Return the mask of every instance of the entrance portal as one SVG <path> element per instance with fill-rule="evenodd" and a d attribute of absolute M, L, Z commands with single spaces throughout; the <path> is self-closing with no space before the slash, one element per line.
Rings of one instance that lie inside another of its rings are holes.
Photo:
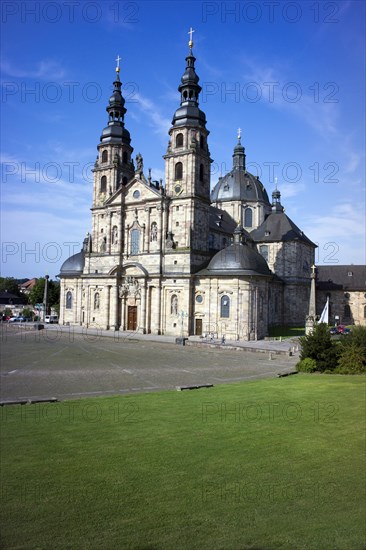
<path fill-rule="evenodd" d="M 195 322 L 195 335 L 200 336 L 202 336 L 202 319 L 196 319 Z"/>
<path fill-rule="evenodd" d="M 127 329 L 131 331 L 135 331 L 137 328 L 137 306 L 128 306 L 128 316 Z"/>

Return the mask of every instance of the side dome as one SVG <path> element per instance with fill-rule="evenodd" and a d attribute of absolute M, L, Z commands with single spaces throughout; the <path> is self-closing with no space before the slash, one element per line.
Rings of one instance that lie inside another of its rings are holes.
<path fill-rule="evenodd" d="M 68 258 L 62 265 L 60 271 L 60 276 L 71 275 L 78 275 L 82 274 L 84 268 L 85 262 L 85 253 L 83 249 L 82 251 Z"/>
<path fill-rule="evenodd" d="M 234 148 L 233 155 L 233 169 L 223 177 L 219 179 L 218 183 L 214 187 L 211 193 L 211 202 L 218 203 L 230 201 L 250 202 L 261 202 L 270 207 L 268 195 L 263 185 L 258 178 L 246 170 L 246 158 L 245 149 L 241 143 L 239 134 L 238 142 Z"/>
<path fill-rule="evenodd" d="M 257 177 L 244 170 L 240 170 L 234 169 L 220 179 L 211 192 L 211 202 L 240 201 L 262 201 L 270 206 L 268 195 L 263 185 Z"/>
<path fill-rule="evenodd" d="M 253 275 L 270 276 L 271 272 L 265 260 L 256 250 L 245 244 L 239 243 L 233 243 L 233 244 L 215 254 L 205 271 L 209 274 L 214 275 Z"/>

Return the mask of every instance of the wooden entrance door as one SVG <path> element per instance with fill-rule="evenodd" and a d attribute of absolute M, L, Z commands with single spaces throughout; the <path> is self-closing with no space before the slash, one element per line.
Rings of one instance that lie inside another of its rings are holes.
<path fill-rule="evenodd" d="M 127 329 L 133 331 L 137 330 L 137 306 L 128 306 L 128 318 Z"/>
<path fill-rule="evenodd" d="M 195 335 L 197 335 L 201 336 L 202 334 L 202 319 L 196 319 L 195 322 Z"/>

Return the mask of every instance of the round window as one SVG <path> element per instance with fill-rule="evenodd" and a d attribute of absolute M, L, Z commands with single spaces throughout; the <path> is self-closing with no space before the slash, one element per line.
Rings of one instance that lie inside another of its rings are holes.
<path fill-rule="evenodd" d="M 133 198 L 138 199 L 140 196 L 140 192 L 139 190 L 135 190 L 133 193 Z"/>
<path fill-rule="evenodd" d="M 203 296 L 201 295 L 197 295 L 196 297 L 196 301 L 199 305 L 200 304 L 203 302 Z"/>
<path fill-rule="evenodd" d="M 176 185 L 174 189 L 175 189 L 175 193 L 178 194 L 180 193 L 182 189 L 180 185 Z"/>

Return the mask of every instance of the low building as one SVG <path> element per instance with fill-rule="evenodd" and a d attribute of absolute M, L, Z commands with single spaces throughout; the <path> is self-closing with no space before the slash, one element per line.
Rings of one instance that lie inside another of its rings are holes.
<path fill-rule="evenodd" d="M 317 281 L 316 285 L 317 291 L 316 295 L 317 299 L 317 313 L 321 313 L 328 297 L 329 299 L 329 322 L 334 323 L 364 325 L 366 326 L 366 266 L 362 265 L 326 265 L 317 267 Z"/>

